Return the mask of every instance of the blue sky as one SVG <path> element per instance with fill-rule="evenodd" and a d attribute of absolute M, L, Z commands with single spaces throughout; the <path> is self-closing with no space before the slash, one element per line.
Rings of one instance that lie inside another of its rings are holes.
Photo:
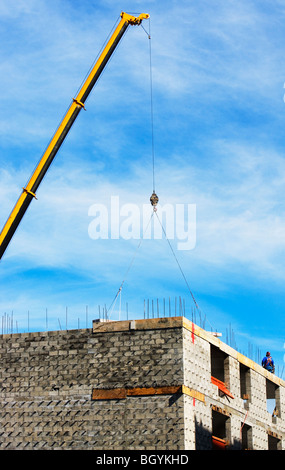
<path fill-rule="evenodd" d="M 0 6 L 0 86 L 1 92 L 0 125 L 0 221 L 3 225 L 65 112 L 121 12 L 149 13 L 151 18 L 143 27 L 151 30 L 156 191 L 162 204 L 196 205 L 196 245 L 190 251 L 176 251 L 177 257 L 206 322 L 204 328 L 221 330 L 225 341 L 228 329 L 232 328 L 238 349 L 246 354 L 271 350 L 281 373 L 284 363 L 285 207 L 284 203 L 285 175 L 284 141 L 285 93 L 284 31 L 285 7 L 282 1 L 149 1 L 129 1 L 57 0 L 2 0 Z M 137 252 L 138 239 L 91 239 L 87 231 L 92 219 L 88 213 L 93 204 L 109 205 L 111 197 L 119 197 L 121 205 L 132 203 L 139 207 L 148 203 L 152 190 L 152 169 L 149 66 L 149 40 L 142 27 L 131 27 L 127 32 L 87 102 L 87 111 L 81 113 L 37 193 L 38 201 L 33 201 L 1 262 L 0 315 L 12 318 L 19 331 L 40 330 L 51 329 L 69 327 L 86 327 L 86 305 L 88 325 L 98 316 L 98 306 L 110 305 L 119 288 L 134 254 L 136 258 L 128 273 L 121 295 L 121 318 L 125 318 L 126 302 L 130 318 L 143 318 L 144 300 L 171 299 L 173 313 L 175 298 L 185 300 L 187 318 L 191 318 L 194 305 L 188 289 L 166 240 L 144 240 Z M 119 319 L 117 303 L 111 317 Z M 171 240 L 174 251 L 177 240 Z"/>

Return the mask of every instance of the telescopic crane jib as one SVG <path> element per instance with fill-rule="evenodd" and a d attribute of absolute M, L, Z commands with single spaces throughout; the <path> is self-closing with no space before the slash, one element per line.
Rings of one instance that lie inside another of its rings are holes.
<path fill-rule="evenodd" d="M 85 102 L 98 79 L 127 29 L 129 25 L 140 25 L 143 20 L 149 18 L 149 14 L 140 14 L 137 18 L 122 11 L 120 20 L 103 50 L 91 71 L 82 86 L 77 95 L 73 100 L 63 119 L 60 124 L 30 179 L 19 198 L 2 230 L 0 237 L 0 259 L 1 259 L 23 217 L 33 198 L 36 198 L 36 192 L 47 171 L 51 164 L 64 140 L 81 110 L 85 108 Z"/>

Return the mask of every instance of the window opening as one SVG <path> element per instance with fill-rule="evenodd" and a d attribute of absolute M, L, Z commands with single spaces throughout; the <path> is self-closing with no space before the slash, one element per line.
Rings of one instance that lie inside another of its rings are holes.
<path fill-rule="evenodd" d="M 230 418 L 227 416 L 212 409 L 212 444 L 213 450 L 226 450 L 229 442 L 229 438 L 228 434 L 229 432 L 229 428 Z"/>
<path fill-rule="evenodd" d="M 225 361 L 227 357 L 225 353 L 215 346 L 214 347 L 211 343 L 211 376 L 223 382 L 225 382 Z"/>
<path fill-rule="evenodd" d="M 281 440 L 271 435 L 268 435 L 268 450 L 281 450 Z"/>
<path fill-rule="evenodd" d="M 229 359 L 228 355 L 216 347 L 211 344 L 210 346 L 211 362 L 211 381 L 213 384 L 218 386 L 220 397 L 225 395 L 231 398 L 234 398 L 229 389 L 228 388 L 227 382 L 229 382 Z"/>
<path fill-rule="evenodd" d="M 252 448 L 252 427 L 244 423 L 242 423 L 241 434 L 241 440 L 242 450 L 251 450 Z"/>
<path fill-rule="evenodd" d="M 278 398 L 279 394 L 279 387 L 271 381 L 267 379 L 266 380 L 266 393 L 267 411 L 273 416 L 271 417 L 279 416 L 279 402 Z"/>
<path fill-rule="evenodd" d="M 247 406 L 247 405 L 250 401 L 250 368 L 240 363 L 240 390 L 241 398 L 243 399 L 245 407 Z"/>

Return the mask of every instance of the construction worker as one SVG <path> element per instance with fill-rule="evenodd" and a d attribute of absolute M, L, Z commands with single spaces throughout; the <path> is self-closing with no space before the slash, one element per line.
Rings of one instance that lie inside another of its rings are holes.
<path fill-rule="evenodd" d="M 262 363 L 262 367 L 271 372 L 274 373 L 275 368 L 273 359 L 272 358 L 270 354 L 270 352 L 267 352 L 265 357 L 263 358 Z"/>

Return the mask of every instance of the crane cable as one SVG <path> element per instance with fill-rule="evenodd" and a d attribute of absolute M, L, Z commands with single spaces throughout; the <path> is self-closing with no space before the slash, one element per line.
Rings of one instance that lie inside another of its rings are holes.
<path fill-rule="evenodd" d="M 176 262 L 184 280 L 187 288 L 191 296 L 197 310 L 200 314 L 202 313 L 200 308 L 190 287 L 186 277 L 179 262 L 178 257 L 177 257 L 168 237 L 165 229 L 157 213 L 157 210 L 155 205 L 153 208 L 153 213 L 156 213 L 155 214 L 164 234 L 166 240 L 170 248 Z M 209 324 L 212 330 L 214 330 L 214 328 L 211 324 L 205 314 L 205 319 Z"/>
<path fill-rule="evenodd" d="M 150 199 L 153 209 L 150 219 L 144 232 L 145 233 L 152 219 L 154 212 L 156 212 L 156 206 L 158 202 L 158 198 L 155 192 L 155 162 L 154 139 L 154 127 L 153 104 L 153 90 L 152 67 L 152 53 L 151 40 L 150 23 L 149 19 L 149 32 L 145 29 L 142 23 L 140 25 L 144 31 L 147 35 L 149 40 L 149 65 L 150 87 L 150 108 L 151 130 L 151 143 L 152 165 L 153 193 Z M 144 233 L 142 237 L 141 238 L 134 255 L 127 270 L 123 280 L 106 314 L 111 310 L 110 316 L 113 311 L 118 297 L 120 296 L 121 301 L 121 292 L 127 276 L 134 262 L 141 244 L 144 237 Z"/>
<path fill-rule="evenodd" d="M 132 265 L 133 265 L 139 249 L 141 245 L 144 238 L 144 236 L 147 231 L 151 221 L 154 214 L 154 211 L 152 211 L 150 218 L 147 224 L 144 232 L 142 237 L 141 237 L 134 254 L 129 265 L 126 270 L 125 275 L 117 292 L 112 302 L 111 303 L 109 308 L 106 313 L 107 313 L 111 310 L 110 316 L 113 312 L 118 296 L 122 294 L 121 293 L 122 289 Z"/>
<path fill-rule="evenodd" d="M 165 230 L 159 218 L 156 210 L 156 206 L 158 202 L 158 198 L 155 192 L 155 162 L 154 139 L 154 123 L 153 100 L 153 94 L 152 59 L 151 33 L 150 21 L 149 19 L 149 31 L 148 33 L 142 24 L 140 25 L 148 36 L 149 42 L 149 58 L 150 80 L 150 105 L 151 111 L 150 109 L 151 119 L 151 129 L 152 151 L 152 163 L 153 185 L 153 193 L 150 199 L 151 203 L 153 206 L 153 212 L 155 212 L 157 218 L 160 224 L 166 239 L 169 245 L 175 259 L 187 286 L 195 305 L 197 309 L 199 309 L 198 305 L 194 296 L 190 288 L 185 275 L 172 247 L 172 246 L 168 238 Z"/>
<path fill-rule="evenodd" d="M 153 206 L 153 210 L 151 216 L 147 225 L 144 233 L 147 231 L 149 225 L 152 219 L 154 214 L 155 214 L 170 248 L 176 262 L 180 271 L 197 310 L 201 311 L 196 300 L 185 275 L 180 264 L 171 244 L 168 238 L 165 230 L 162 223 L 159 218 L 157 212 L 157 206 L 159 199 L 155 191 L 155 156 L 154 133 L 154 123 L 153 100 L 153 88 L 152 65 L 152 53 L 150 27 L 150 19 L 149 21 L 149 31 L 148 33 L 142 24 L 141 25 L 142 29 L 144 30 L 148 37 L 149 41 L 149 58 L 150 80 L 150 107 L 151 129 L 151 142 L 152 164 L 152 172 L 153 188 L 153 192 L 150 198 L 151 205 Z M 121 301 L 121 292 L 127 276 L 134 262 L 140 247 L 144 238 L 143 234 L 131 261 L 127 269 L 123 280 L 108 310 L 109 312 L 112 307 L 111 313 L 113 312 L 117 299 L 120 295 L 120 303 Z"/>
<path fill-rule="evenodd" d="M 185 275 L 180 264 L 171 244 L 168 238 L 165 230 L 162 223 L 159 218 L 157 214 L 157 212 L 155 212 L 157 218 L 160 224 L 166 239 L 174 257 L 182 275 L 195 305 L 198 310 L 199 310 L 199 307 L 195 298 L 192 291 L 191 290 Z"/>
<path fill-rule="evenodd" d="M 151 131 L 152 153 L 152 165 L 153 185 L 153 193 L 155 193 L 155 161 L 154 140 L 154 123 L 153 102 L 153 87 L 152 66 L 152 48 L 151 43 L 150 24 L 150 20 L 149 22 L 149 36 L 148 34 L 149 42 L 149 62 L 150 68 L 149 66 L 150 72 L 150 105 L 151 111 L 150 109 L 151 115 Z"/>
<path fill-rule="evenodd" d="M 150 198 L 150 201 L 153 207 L 153 213 L 155 213 L 170 248 L 177 264 L 194 303 L 197 310 L 201 312 L 201 311 L 195 298 L 180 264 L 171 244 L 168 238 L 165 230 L 162 223 L 158 217 L 156 205 L 158 204 L 159 199 L 155 191 L 155 157 L 154 134 L 154 123 L 153 100 L 153 85 L 152 62 L 152 54 L 151 35 L 150 18 L 149 20 L 149 32 L 147 32 L 142 23 L 141 26 L 143 30 L 144 30 L 148 37 L 149 41 L 149 52 L 150 86 L 150 99 L 151 131 L 152 153 L 152 165 L 153 187 L 153 192 Z M 213 328 L 209 321 L 207 320 L 212 328 Z"/>
<path fill-rule="evenodd" d="M 155 156 L 154 133 L 154 115 L 153 108 L 154 110 L 153 101 L 153 85 L 152 62 L 152 42 L 151 33 L 150 18 L 149 20 L 149 31 L 147 31 L 144 27 L 142 23 L 140 25 L 144 31 L 147 35 L 149 40 L 149 69 L 150 91 L 150 109 L 151 131 L 151 142 L 152 164 L 152 170 L 153 188 L 153 192 L 155 195 Z"/>

